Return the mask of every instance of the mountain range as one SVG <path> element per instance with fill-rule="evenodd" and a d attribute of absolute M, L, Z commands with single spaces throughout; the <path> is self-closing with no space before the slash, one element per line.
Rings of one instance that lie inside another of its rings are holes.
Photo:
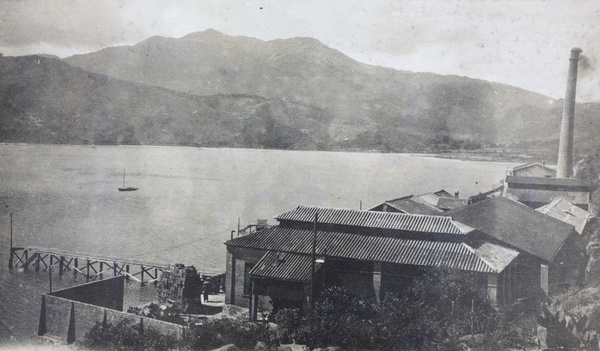
<path fill-rule="evenodd" d="M 0 57 L 0 93 L 3 98 L 0 104 L 0 141 L 19 142 L 214 146 L 292 149 L 408 151 L 429 152 L 452 149 L 511 148 L 556 152 L 563 101 L 507 85 L 462 77 L 402 71 L 360 63 L 310 37 L 268 41 L 245 37 L 232 37 L 209 29 L 179 38 L 153 37 L 132 46 L 110 47 L 97 52 L 60 59 L 42 56 Z M 592 134 L 600 125 L 600 103 L 578 104 L 575 128 L 575 144 L 578 149 L 585 150 L 597 146 Z"/>

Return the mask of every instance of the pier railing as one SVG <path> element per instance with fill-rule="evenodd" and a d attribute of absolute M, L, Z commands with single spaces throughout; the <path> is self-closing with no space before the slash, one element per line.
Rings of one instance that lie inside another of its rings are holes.
<path fill-rule="evenodd" d="M 53 249 L 29 246 L 23 247 L 11 247 L 9 266 L 17 268 L 28 268 L 33 266 L 35 271 L 51 269 L 61 275 L 68 271 L 72 271 L 75 275 L 80 274 L 85 275 L 87 279 L 103 278 L 103 275 L 116 276 L 123 275 L 128 279 L 132 279 L 141 283 L 142 285 L 146 283 L 156 283 L 160 278 L 160 274 L 170 266 L 168 264 L 125 258 L 111 257 L 93 254 L 69 252 Z"/>

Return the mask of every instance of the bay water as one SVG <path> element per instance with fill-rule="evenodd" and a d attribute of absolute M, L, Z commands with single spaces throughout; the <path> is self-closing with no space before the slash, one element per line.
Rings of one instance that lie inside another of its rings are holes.
<path fill-rule="evenodd" d="M 506 168 L 515 164 L 504 162 L 465 161 L 424 155 L 334 152 L 140 146 L 82 146 L 1 144 L 0 153 L 0 346 L 19 345 L 35 337 L 42 293 L 48 291 L 48 272 L 8 268 L 11 212 L 13 217 L 12 232 L 15 247 L 27 245 L 157 262 L 193 264 L 200 272 L 221 273 L 225 271 L 225 243 L 237 228 L 264 219 L 275 225 L 274 216 L 301 205 L 342 208 L 367 209 L 384 201 L 411 194 L 419 194 L 444 189 L 452 193 L 459 190 L 461 198 L 484 192 L 503 179 Z M 152 285 L 140 287 L 139 283 L 128 282 L 125 305 L 135 305 L 155 299 L 156 291 Z M 67 274 L 53 277 L 54 290 L 85 282 L 85 278 Z M 138 187 L 138 191 L 126 192 L 117 191 L 123 184 L 123 172 L 126 186 Z"/>

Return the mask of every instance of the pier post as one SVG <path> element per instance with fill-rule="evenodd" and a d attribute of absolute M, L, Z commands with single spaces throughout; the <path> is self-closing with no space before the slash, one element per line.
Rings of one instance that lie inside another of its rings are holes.
<path fill-rule="evenodd" d="M 48 267 L 49 283 L 49 292 L 52 293 L 52 267 L 50 266 Z"/>
<path fill-rule="evenodd" d="M 10 214 L 10 253 L 8 266 L 11 270 L 13 267 L 13 230 L 12 219 L 13 215 L 11 211 Z"/>
<path fill-rule="evenodd" d="M 48 270 L 48 276 L 50 287 L 50 292 L 52 292 L 52 272 L 55 265 L 57 269 L 58 276 L 62 277 L 67 270 L 72 269 L 74 277 L 80 273 L 86 276 L 87 280 L 93 279 L 99 276 L 99 279 L 103 279 L 104 272 L 110 277 L 116 277 L 122 274 L 128 281 L 130 278 L 140 282 L 142 286 L 147 283 L 151 282 L 158 286 L 159 272 L 163 274 L 167 266 L 158 265 L 151 263 L 143 263 L 132 261 L 114 261 L 114 258 L 106 258 L 96 257 L 91 259 L 81 255 L 61 251 L 22 247 L 13 247 L 11 254 L 11 262 L 14 267 L 28 267 L 33 264 L 37 273 L 40 269 L 40 265 L 44 264 L 44 269 Z M 79 258 L 85 263 L 85 267 L 79 264 Z M 49 259 L 48 263 L 45 259 Z M 129 266 L 133 265 L 133 269 Z"/>

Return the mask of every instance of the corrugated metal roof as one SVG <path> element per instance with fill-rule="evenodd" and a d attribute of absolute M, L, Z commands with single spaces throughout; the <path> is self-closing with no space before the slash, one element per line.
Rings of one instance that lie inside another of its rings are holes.
<path fill-rule="evenodd" d="M 578 233 L 581 235 L 590 217 L 590 213 L 578 207 L 566 199 L 562 197 L 557 199 L 546 205 L 536 209 L 538 211 L 569 224 L 573 225 Z"/>
<path fill-rule="evenodd" d="M 440 198 L 441 197 L 437 195 L 432 193 L 426 193 L 428 194 L 424 194 L 413 197 L 413 200 L 420 203 L 431 206 L 435 207 L 437 204 Z"/>
<path fill-rule="evenodd" d="M 351 226 L 419 232 L 449 234 L 466 234 L 473 229 L 465 225 L 459 225 L 449 217 L 444 216 L 422 215 L 398 213 L 370 211 L 363 211 L 348 209 L 338 209 L 311 207 L 299 206 L 298 208 L 280 215 L 275 219 L 280 220 L 284 220 L 306 222 L 313 222 L 316 213 L 318 213 L 318 223 Z"/>
<path fill-rule="evenodd" d="M 269 251 L 263 256 L 250 272 L 253 277 L 273 279 L 288 281 L 305 282 L 310 281 L 311 275 L 311 256 L 285 252 Z M 321 267 L 321 263 L 316 262 L 315 265 L 315 273 Z"/>
<path fill-rule="evenodd" d="M 454 195 L 443 189 L 432 193 L 440 197 L 454 197 Z"/>
<path fill-rule="evenodd" d="M 493 263 L 485 260 L 480 253 L 462 242 L 429 240 L 416 240 L 335 232 L 319 231 L 317 235 L 317 254 L 332 257 L 370 261 L 423 266 L 441 266 L 470 271 L 492 273 L 501 271 L 500 267 L 495 267 Z M 277 226 L 246 236 L 233 239 L 227 242 L 227 245 L 310 255 L 312 249 L 313 231 L 306 229 L 289 228 Z"/>
<path fill-rule="evenodd" d="M 395 200 L 387 201 L 386 204 L 406 213 L 413 214 L 438 215 L 442 213 L 440 209 L 423 204 L 415 201 L 409 198 L 409 199 L 404 198 Z"/>

